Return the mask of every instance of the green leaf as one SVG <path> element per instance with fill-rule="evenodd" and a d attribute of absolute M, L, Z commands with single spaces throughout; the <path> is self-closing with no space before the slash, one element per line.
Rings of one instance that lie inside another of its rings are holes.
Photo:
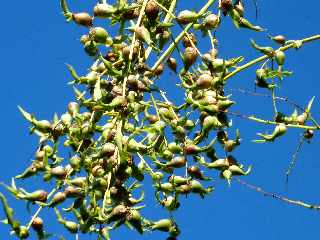
<path fill-rule="evenodd" d="M 19 111 L 21 112 L 24 118 L 28 121 L 32 123 L 34 119 L 34 117 L 23 109 L 21 106 L 18 106 Z"/>
<path fill-rule="evenodd" d="M 100 100 L 102 98 L 102 94 L 100 86 L 100 80 L 99 78 L 96 82 L 94 89 L 93 96 L 93 100 L 96 101 Z"/>

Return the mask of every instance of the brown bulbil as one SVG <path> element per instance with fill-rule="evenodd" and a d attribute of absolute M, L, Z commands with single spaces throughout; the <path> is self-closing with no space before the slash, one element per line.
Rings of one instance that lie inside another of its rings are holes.
<path fill-rule="evenodd" d="M 117 59 L 117 57 L 115 53 L 111 51 L 109 51 L 105 56 L 104 58 L 110 62 L 115 62 Z"/>
<path fill-rule="evenodd" d="M 130 10 L 129 10 L 124 13 L 123 13 L 122 17 L 127 20 L 130 20 L 135 19 L 139 17 L 139 13 L 138 9 L 132 9 Z"/>
<path fill-rule="evenodd" d="M 285 36 L 281 35 L 278 35 L 272 38 L 272 40 L 273 40 L 277 43 L 282 45 L 283 44 L 287 41 L 286 40 Z"/>
<path fill-rule="evenodd" d="M 152 124 L 157 123 L 155 122 L 159 121 L 159 118 L 155 115 L 149 115 L 147 119 L 148 119 L 148 121 Z"/>
<path fill-rule="evenodd" d="M 119 205 L 115 207 L 112 211 L 112 215 L 119 217 L 124 217 L 128 212 L 128 210 L 126 206 L 122 205 Z"/>
<path fill-rule="evenodd" d="M 60 166 L 58 166 L 56 167 L 51 169 L 50 173 L 54 176 L 60 179 L 64 179 L 66 177 L 67 173 L 64 167 Z"/>
<path fill-rule="evenodd" d="M 68 186 L 65 190 L 64 193 L 65 191 L 66 196 L 70 198 L 73 197 L 78 197 L 82 195 L 81 192 L 82 191 L 78 188 L 76 188 L 72 186 Z"/>
<path fill-rule="evenodd" d="M 159 8 L 155 1 L 152 0 L 148 2 L 145 9 L 145 13 L 148 18 L 152 20 L 155 20 L 158 16 L 159 12 Z"/>
<path fill-rule="evenodd" d="M 206 89 L 211 87 L 213 81 L 213 77 L 209 74 L 203 74 L 197 79 L 196 83 L 197 87 L 201 89 Z"/>
<path fill-rule="evenodd" d="M 113 155 L 115 152 L 116 148 L 114 144 L 112 143 L 107 143 L 105 144 L 104 144 L 102 148 L 100 153 L 101 155 L 101 156 L 105 157 L 109 157 Z"/>
<path fill-rule="evenodd" d="M 35 155 L 36 160 L 42 161 L 45 155 L 45 151 L 41 150 L 38 150 Z"/>
<path fill-rule="evenodd" d="M 195 145 L 191 144 L 187 145 L 186 145 L 183 150 L 184 153 L 188 155 L 191 154 L 196 154 L 198 151 L 197 147 Z"/>
<path fill-rule="evenodd" d="M 199 167 L 195 166 L 190 166 L 192 167 L 188 167 L 187 171 L 189 175 L 190 174 L 193 178 L 194 177 L 198 179 L 202 179 L 203 177 L 203 175 Z"/>
<path fill-rule="evenodd" d="M 188 67 L 192 66 L 195 62 L 197 58 L 198 54 L 195 48 L 191 47 L 187 47 L 185 50 L 184 57 L 184 62 L 187 67 Z"/>
<path fill-rule="evenodd" d="M 162 64 L 160 64 L 153 72 L 154 75 L 159 76 L 163 73 L 164 69 L 164 65 Z"/>
<path fill-rule="evenodd" d="M 185 48 L 190 47 L 192 47 L 194 45 L 195 46 L 197 45 L 197 41 L 196 36 L 192 33 L 189 34 L 184 36 L 183 40 L 182 41 L 183 45 Z M 191 42 L 192 40 L 192 43 Z M 193 43 L 193 45 L 192 44 Z"/>
<path fill-rule="evenodd" d="M 175 72 L 177 71 L 177 63 L 175 58 L 171 57 L 169 59 L 168 57 L 167 63 L 170 69 Z"/>
<path fill-rule="evenodd" d="M 307 139 L 312 139 L 314 135 L 314 131 L 313 130 L 309 130 L 309 129 L 305 131 L 304 134 L 304 138 Z"/>
<path fill-rule="evenodd" d="M 32 222 L 31 227 L 37 232 L 38 232 L 43 230 L 43 221 L 40 217 L 36 217 Z"/>
<path fill-rule="evenodd" d="M 73 13 L 72 16 L 74 21 L 78 24 L 83 26 L 90 27 L 92 26 L 92 20 L 93 20 L 91 16 L 87 13 L 85 12 L 81 12 L 79 13 Z"/>
<path fill-rule="evenodd" d="M 124 59 L 128 60 L 130 55 L 130 51 L 131 47 L 129 46 L 124 46 L 126 47 L 122 48 L 122 55 Z M 138 55 L 138 47 L 134 47 L 133 50 L 132 58 L 135 59 Z"/>
<path fill-rule="evenodd" d="M 228 11 L 230 11 L 232 8 L 233 7 L 232 0 L 222 0 L 221 3 L 221 5 L 220 6 L 223 11 L 224 15 L 226 15 Z"/>

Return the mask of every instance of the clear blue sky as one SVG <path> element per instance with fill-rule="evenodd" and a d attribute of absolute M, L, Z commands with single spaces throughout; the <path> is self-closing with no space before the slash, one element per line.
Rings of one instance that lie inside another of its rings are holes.
<path fill-rule="evenodd" d="M 72 88 L 66 84 L 71 79 L 64 64 L 69 62 L 84 74 L 91 61 L 84 53 L 78 39 L 85 30 L 66 23 L 60 12 L 58 1 L 2 1 L 2 33 L 0 38 L 1 60 L 2 105 L 0 121 L 1 143 L 1 159 L 0 180 L 9 183 L 11 177 L 18 174 L 29 164 L 37 144 L 37 138 L 28 134 L 27 124 L 18 111 L 17 105 L 21 105 L 30 112 L 36 113 L 39 118 L 52 118 L 54 112 L 61 114 L 66 111 L 66 104 L 73 99 Z M 320 233 L 319 224 L 320 213 L 267 198 L 234 182 L 229 188 L 226 183 L 217 179 L 215 192 L 204 200 L 191 196 L 183 202 L 183 206 L 174 214 L 182 230 L 181 240 L 205 239 L 244 239 L 248 240 L 317 239 Z M 234 125 L 241 130 L 243 141 L 241 146 L 234 154 L 243 163 L 253 165 L 253 173 L 245 179 L 249 182 L 260 186 L 269 191 L 311 203 L 320 203 L 320 192 L 317 184 L 320 166 L 318 157 L 319 137 L 317 133 L 311 144 L 305 144 L 289 181 L 288 190 L 285 186 L 284 174 L 298 142 L 299 131 L 293 130 L 274 144 L 256 145 L 251 142 L 257 132 L 267 130 L 264 126 L 234 118 Z M 271 34 L 283 34 L 289 39 L 298 39 L 319 33 L 319 14 L 320 2 L 315 0 L 308 1 L 288 0 L 277 1 L 273 0 L 258 0 L 259 10 L 258 20 L 254 21 L 254 8 L 251 0 L 244 0 L 250 19 L 268 29 Z M 291 50 L 287 53 L 286 68 L 294 70 L 294 75 L 283 82 L 281 94 L 288 97 L 301 105 L 305 105 L 312 96 L 316 96 L 314 107 L 314 116 L 320 120 L 319 69 L 320 41 L 304 45 L 299 51 Z M 229 19 L 225 19 L 217 35 L 220 41 L 220 55 L 225 58 L 243 55 L 249 60 L 257 56 L 256 52 L 249 48 L 249 38 L 254 38 L 260 43 L 267 43 L 266 33 L 255 33 L 245 30 L 236 30 L 231 24 Z M 234 93 L 234 97 L 239 104 L 233 109 L 247 114 L 264 112 L 270 115 L 272 108 L 268 99 L 261 99 Z M 254 67 L 244 74 L 230 80 L 227 89 L 239 87 L 253 91 Z M 138 240 L 146 239 L 161 240 L 166 238 L 165 234 L 147 234 L 142 237 L 133 232 L 122 230 L 113 234 L 113 240 L 125 239 Z M 49 230 L 62 234 L 66 232 L 57 224 L 52 213 L 46 213 L 42 215 Z M 168 217 L 152 200 L 150 195 L 147 199 L 148 210 L 144 212 L 149 216 L 157 218 L 157 214 Z M 80 11 L 90 9 L 96 1 L 69 1 L 71 7 Z M 25 222 L 28 216 L 24 204 L 9 198 L 12 205 Z M 204 0 L 195 1 L 181 0 L 180 4 L 187 8 L 198 9 L 204 4 Z M 0 239 L 7 239 L 8 228 L 0 224 Z M 38 182 L 26 183 L 20 185 L 31 190 L 39 186 Z M 167 81 L 174 81 L 174 75 L 160 80 L 162 86 L 168 86 Z M 92 236 L 80 236 L 80 239 L 96 239 Z M 209 48 L 207 43 L 200 46 L 204 50 Z M 285 105 L 279 105 L 285 111 L 290 111 Z M 171 90 L 169 96 L 179 95 Z M 66 239 L 75 239 L 69 235 L 66 235 Z M 4 215 L 1 208 L 0 219 Z"/>

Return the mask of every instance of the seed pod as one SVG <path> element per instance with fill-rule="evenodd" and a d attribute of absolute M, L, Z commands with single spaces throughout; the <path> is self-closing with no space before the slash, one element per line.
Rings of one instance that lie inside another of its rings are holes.
<path fill-rule="evenodd" d="M 280 123 L 275 128 L 272 134 L 264 134 L 258 133 L 257 135 L 263 138 L 263 140 L 255 140 L 255 142 L 264 142 L 268 141 L 272 142 L 273 141 L 277 138 L 285 134 L 287 130 L 286 124 Z"/>
<path fill-rule="evenodd" d="M 259 26 L 256 26 L 251 23 L 246 19 L 242 17 L 241 16 L 238 20 L 238 25 L 241 27 L 250 29 L 258 32 L 263 31 L 265 30 Z"/>
<path fill-rule="evenodd" d="M 90 39 L 89 35 L 85 35 L 87 34 L 83 35 L 80 37 L 80 41 L 83 45 L 89 41 L 90 41 Z"/>
<path fill-rule="evenodd" d="M 153 124 L 157 122 L 158 120 L 159 122 L 159 118 L 155 115 L 149 115 L 148 117 L 147 115 L 147 119 L 151 125 L 152 124 Z"/>
<path fill-rule="evenodd" d="M 161 191 L 165 193 L 172 192 L 174 190 L 174 186 L 170 183 L 167 182 L 167 183 L 158 184 L 158 183 L 152 186 L 154 186 L 154 187 L 157 191 Z"/>
<path fill-rule="evenodd" d="M 131 20 L 139 17 L 139 9 L 135 8 L 137 9 L 129 9 L 122 14 L 122 18 L 126 20 Z"/>
<path fill-rule="evenodd" d="M 79 171 L 81 166 L 80 167 L 81 162 L 81 158 L 77 155 L 75 155 L 69 159 L 69 162 L 71 166 L 74 170 Z"/>
<path fill-rule="evenodd" d="M 305 112 L 303 112 L 303 113 L 297 116 L 296 121 L 299 125 L 304 125 L 308 118 L 308 114 Z"/>
<path fill-rule="evenodd" d="M 186 34 L 182 40 L 182 43 L 185 48 L 190 47 L 196 46 L 197 44 L 197 39 L 194 33 L 189 33 L 191 34 Z"/>
<path fill-rule="evenodd" d="M 184 184 L 182 185 L 181 185 L 176 188 L 175 189 L 177 193 L 186 194 L 190 193 L 192 189 L 191 190 L 191 185 L 189 184 Z"/>
<path fill-rule="evenodd" d="M 173 224 L 172 220 L 168 219 L 162 219 L 158 221 L 153 223 L 152 228 L 151 226 L 151 230 L 157 230 L 167 232 L 173 227 L 174 223 Z"/>
<path fill-rule="evenodd" d="M 155 20 L 158 16 L 159 12 L 159 8 L 155 1 L 152 0 L 148 2 L 145 9 L 145 13 L 148 18 L 148 19 L 153 20 Z"/>
<path fill-rule="evenodd" d="M 309 129 L 305 131 L 304 134 L 304 138 L 310 140 L 308 139 L 312 139 L 314 135 L 314 131 L 313 130 L 309 130 Z"/>
<path fill-rule="evenodd" d="M 92 19 L 93 21 L 92 17 L 87 13 L 85 12 L 82 12 L 78 13 L 73 13 L 72 16 L 73 19 L 77 24 L 88 27 L 92 26 Z"/>
<path fill-rule="evenodd" d="M 187 47 L 185 50 L 183 58 L 184 63 L 186 68 L 188 68 L 194 64 L 197 59 L 198 55 L 198 54 L 195 48 L 191 47 Z"/>
<path fill-rule="evenodd" d="M 100 177 L 104 176 L 105 172 L 103 168 L 101 167 L 103 166 L 97 165 L 94 167 L 93 167 L 91 172 L 94 177 Z"/>
<path fill-rule="evenodd" d="M 126 220 L 141 234 L 143 233 L 142 222 L 142 220 L 141 215 L 139 211 L 135 210 L 132 209 L 126 217 Z"/>
<path fill-rule="evenodd" d="M 159 76 L 163 73 L 164 69 L 164 65 L 163 64 L 159 64 L 159 65 L 153 72 L 153 73 L 155 76 Z"/>
<path fill-rule="evenodd" d="M 182 149 L 176 142 L 172 142 L 168 144 L 168 150 L 173 153 L 181 153 Z"/>
<path fill-rule="evenodd" d="M 183 177 L 179 176 L 171 175 L 168 179 L 169 182 L 176 186 L 177 185 L 187 184 L 188 183 L 190 179 L 188 178 Z"/>
<path fill-rule="evenodd" d="M 62 123 L 66 126 L 69 127 L 71 124 L 72 120 L 72 116 L 70 114 L 66 113 L 64 114 L 62 114 L 61 119 Z"/>
<path fill-rule="evenodd" d="M 203 24 L 204 24 L 205 29 L 209 30 L 212 29 L 216 28 L 218 25 L 220 21 L 218 16 L 214 14 L 209 14 L 204 20 Z"/>
<path fill-rule="evenodd" d="M 47 200 L 48 193 L 46 191 L 42 190 L 38 190 L 31 193 L 25 193 L 27 194 L 19 193 L 18 192 L 17 197 L 22 199 L 34 202 L 35 201 L 44 202 L 48 201 Z"/>
<path fill-rule="evenodd" d="M 93 41 L 89 41 L 84 44 L 84 49 L 86 53 L 90 56 L 94 56 L 97 55 L 98 51 L 99 51 L 97 47 L 97 44 Z"/>
<path fill-rule="evenodd" d="M 195 22 L 197 20 L 199 16 L 196 12 L 188 10 L 184 10 L 179 13 L 177 18 L 176 19 L 178 23 L 183 24 L 187 24 L 193 22 Z"/>
<path fill-rule="evenodd" d="M 69 232 L 74 234 L 78 232 L 78 224 L 72 221 L 64 221 L 63 224 Z"/>
<path fill-rule="evenodd" d="M 36 129 L 42 132 L 47 133 L 45 132 L 50 132 L 52 130 L 52 126 L 50 122 L 46 120 L 42 120 L 38 121 L 39 120 L 33 120 L 33 122 L 32 122 Z"/>
<path fill-rule="evenodd" d="M 77 187 L 83 188 L 86 184 L 86 178 L 84 177 L 78 177 L 76 178 L 75 178 L 69 181 L 68 183 Z"/>
<path fill-rule="evenodd" d="M 220 111 L 224 111 L 226 110 L 234 104 L 235 104 L 235 102 L 231 100 L 225 100 L 221 101 L 218 101 L 218 108 Z"/>
<path fill-rule="evenodd" d="M 212 129 L 220 128 L 223 127 L 223 124 L 221 124 L 216 116 L 206 116 L 203 121 L 202 126 L 203 124 L 202 131 L 205 133 L 209 132 Z"/>
<path fill-rule="evenodd" d="M 115 153 L 116 147 L 113 143 L 107 143 L 103 145 L 100 153 L 100 156 L 105 157 L 109 157 L 113 155 Z"/>
<path fill-rule="evenodd" d="M 167 63 L 170 69 L 176 73 L 177 71 L 177 63 L 175 58 L 171 57 L 169 57 L 167 61 Z"/>
<path fill-rule="evenodd" d="M 167 164 L 166 162 L 166 167 L 180 168 L 185 166 L 187 161 L 183 156 L 179 156 L 175 157 L 170 161 Z"/>
<path fill-rule="evenodd" d="M 130 55 L 130 46 L 127 46 L 123 48 L 122 51 L 122 55 L 124 59 L 128 60 Z M 138 47 L 135 46 L 133 49 L 132 59 L 136 59 L 138 55 L 139 52 Z"/>
<path fill-rule="evenodd" d="M 236 176 L 240 176 L 249 174 L 250 170 L 251 172 L 251 168 L 250 166 L 246 172 L 239 166 L 237 165 L 232 165 L 227 169 L 232 172 L 232 175 Z"/>
<path fill-rule="evenodd" d="M 65 190 L 64 192 L 66 193 L 67 198 L 72 198 L 81 197 L 83 195 L 80 188 L 76 188 L 72 186 L 68 186 Z"/>
<path fill-rule="evenodd" d="M 188 119 L 184 124 L 184 128 L 188 130 L 192 130 L 195 126 L 195 124 L 192 120 Z"/>
<path fill-rule="evenodd" d="M 35 175 L 38 171 L 37 167 L 33 164 L 31 164 L 24 172 L 20 174 L 15 177 L 17 179 L 24 179 Z"/>
<path fill-rule="evenodd" d="M 39 232 L 43 231 L 43 221 L 40 217 L 36 217 L 32 222 L 31 227 L 37 232 Z"/>
<path fill-rule="evenodd" d="M 194 144 L 190 143 L 185 145 L 183 150 L 184 154 L 190 155 L 195 154 L 196 154 L 202 151 L 202 148 L 201 148 Z"/>
<path fill-rule="evenodd" d="M 172 120 L 175 118 L 175 114 L 167 108 L 163 107 L 159 109 L 159 113 L 162 117 L 167 119 Z"/>
<path fill-rule="evenodd" d="M 155 172 L 151 173 L 151 176 L 154 181 L 158 181 L 162 180 L 164 176 L 162 172 Z"/>
<path fill-rule="evenodd" d="M 80 107 L 78 103 L 76 102 L 70 102 L 68 105 L 68 111 L 71 116 L 75 116 L 75 114 L 78 114 L 80 109 Z"/>
<path fill-rule="evenodd" d="M 285 36 L 281 35 L 278 35 L 270 38 L 277 43 L 282 45 L 285 44 L 286 40 Z"/>
<path fill-rule="evenodd" d="M 196 180 L 192 180 L 190 184 L 191 185 L 191 189 L 193 193 L 199 193 L 202 197 L 204 193 L 205 194 L 209 193 L 213 191 L 213 188 L 212 187 L 206 188 L 204 188 L 202 184 L 198 181 Z"/>
<path fill-rule="evenodd" d="M 213 81 L 213 77 L 209 74 L 203 74 L 197 79 L 196 84 L 197 88 L 200 89 L 206 89 L 211 87 Z"/>
<path fill-rule="evenodd" d="M 94 15 L 95 17 L 104 18 L 108 18 L 112 16 L 116 11 L 116 9 L 111 5 L 104 3 L 102 4 L 98 3 L 94 8 Z"/>
<path fill-rule="evenodd" d="M 173 211 L 179 208 L 180 204 L 175 197 L 169 196 L 167 197 L 163 200 L 161 201 L 161 205 L 165 207 L 168 211 Z"/>
<path fill-rule="evenodd" d="M 187 168 L 187 171 L 190 176 L 197 179 L 202 180 L 209 180 L 209 178 L 205 177 L 203 173 L 198 166 L 191 166 Z"/>
<path fill-rule="evenodd" d="M 121 96 L 117 96 L 107 105 L 112 108 L 121 107 L 125 107 L 127 103 L 127 101 L 125 97 Z"/>
<path fill-rule="evenodd" d="M 55 167 L 50 170 L 50 174 L 55 177 L 59 179 L 64 179 L 66 177 L 67 173 L 64 167 L 60 166 L 56 166 L 58 167 Z"/>
<path fill-rule="evenodd" d="M 141 41 L 145 42 L 149 45 L 150 45 L 154 42 L 152 42 L 150 34 L 147 28 L 143 26 L 139 26 L 134 29 L 134 31 L 136 34 L 137 38 Z"/>
<path fill-rule="evenodd" d="M 211 169 L 213 168 L 219 170 L 227 169 L 229 167 L 229 163 L 227 159 L 218 159 L 210 163 L 203 163 L 203 164 L 206 168 Z"/>
<path fill-rule="evenodd" d="M 67 197 L 65 192 L 59 192 L 57 193 L 53 196 L 53 197 L 51 201 L 48 205 L 50 207 L 54 207 L 59 204 L 63 202 Z"/>
<path fill-rule="evenodd" d="M 111 37 L 110 39 L 108 32 L 103 28 L 101 27 L 94 27 L 96 28 L 91 28 L 90 31 L 89 35 L 96 43 L 101 44 L 106 44 L 111 45 L 112 43 Z"/>
<path fill-rule="evenodd" d="M 285 53 L 282 51 L 276 51 L 275 54 L 275 58 L 278 65 L 281 66 L 284 64 L 285 58 Z"/>
<path fill-rule="evenodd" d="M 124 205 L 120 204 L 113 208 L 113 209 L 111 213 L 111 215 L 113 219 L 113 220 L 122 218 L 126 216 L 128 212 L 128 208 Z"/>

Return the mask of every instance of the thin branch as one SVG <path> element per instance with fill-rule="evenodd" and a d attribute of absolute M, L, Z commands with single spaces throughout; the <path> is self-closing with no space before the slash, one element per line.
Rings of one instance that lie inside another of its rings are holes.
<path fill-rule="evenodd" d="M 269 58 L 271 57 L 267 55 L 263 55 L 263 56 L 257 58 L 237 68 L 237 69 L 225 76 L 223 80 L 225 81 L 232 77 L 238 73 L 256 64 Z M 318 40 L 320 39 L 320 35 L 314 35 L 314 36 L 299 40 L 301 44 L 313 41 Z M 294 42 L 280 48 L 276 51 L 285 51 L 291 48 L 296 48 L 298 43 Z"/>
<path fill-rule="evenodd" d="M 176 37 L 174 42 L 170 44 L 170 45 L 167 49 L 159 58 L 157 62 L 153 65 L 152 70 L 153 71 L 172 53 L 176 46 L 175 42 L 178 43 L 179 42 L 180 42 L 185 35 L 186 31 L 187 33 L 193 25 L 193 23 L 189 23 L 180 34 Z M 198 14 L 201 15 L 205 13 L 208 9 L 215 1 L 216 0 L 209 0 L 199 12 Z"/>
<path fill-rule="evenodd" d="M 277 195 L 273 193 L 268 192 L 259 187 L 248 183 L 238 178 L 236 178 L 237 182 L 246 187 L 262 194 L 267 197 L 271 197 L 276 199 L 290 204 L 299 206 L 310 209 L 316 210 L 320 210 L 320 205 L 314 205 L 303 202 L 299 200 L 293 200 L 283 196 Z"/>

